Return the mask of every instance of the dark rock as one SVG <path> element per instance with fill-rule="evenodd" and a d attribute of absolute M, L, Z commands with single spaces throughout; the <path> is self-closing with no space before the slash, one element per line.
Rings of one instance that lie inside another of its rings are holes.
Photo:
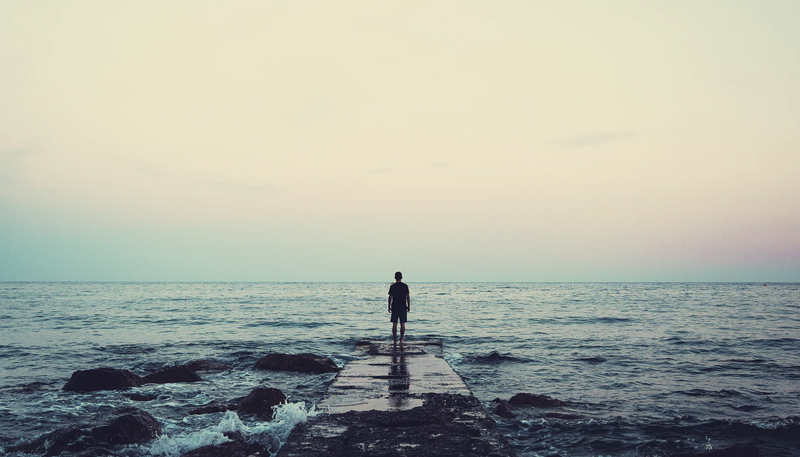
<path fill-rule="evenodd" d="M 507 419 L 511 419 L 515 417 L 515 415 L 510 409 L 508 402 L 500 401 L 495 408 L 495 414 L 503 418 Z"/>
<path fill-rule="evenodd" d="M 257 361 L 255 367 L 259 369 L 282 371 L 288 371 L 318 373 L 336 372 L 340 369 L 332 359 L 311 354 L 289 354 L 271 353 Z"/>
<path fill-rule="evenodd" d="M 271 420 L 274 412 L 274 407 L 285 402 L 287 398 L 280 390 L 273 388 L 266 388 L 260 387 L 253 390 L 241 403 L 238 410 L 239 414 L 248 414 L 255 415 L 264 420 Z"/>
<path fill-rule="evenodd" d="M 370 457 L 374 456 L 391 457 L 431 457 L 448 456 L 471 457 L 512 457 L 513 453 L 505 439 L 497 430 L 495 422 L 487 417 L 480 402 L 475 397 L 449 394 L 423 394 L 424 402 L 422 406 L 407 410 L 381 411 L 352 411 L 340 414 L 319 415 L 297 426 L 281 449 L 279 455 L 283 457 L 301 457 L 317 455 L 328 457 Z"/>
<path fill-rule="evenodd" d="M 538 395 L 527 393 L 518 393 L 509 399 L 509 403 L 513 406 L 531 406 L 539 408 L 549 408 L 566 406 L 566 403 L 548 396 L 542 395 Z"/>
<path fill-rule="evenodd" d="M 238 440 L 216 445 L 204 446 L 185 453 L 180 457 L 218 457 L 222 456 L 229 457 L 269 457 L 271 454 L 268 449 L 256 443 L 248 443 Z"/>
<path fill-rule="evenodd" d="M 76 457 L 119 457 L 120 454 L 118 454 L 106 448 L 100 447 L 92 447 L 73 455 Z"/>
<path fill-rule="evenodd" d="M 141 378 L 127 370 L 116 369 L 104 367 L 95 369 L 85 370 L 80 370 L 73 373 L 69 381 L 63 386 L 63 390 L 67 391 L 82 392 L 89 392 L 103 390 L 118 390 L 141 386 Z"/>
<path fill-rule="evenodd" d="M 191 415 L 197 415 L 206 414 L 229 411 L 230 410 L 238 410 L 240 405 L 232 403 L 226 405 L 213 402 L 202 406 L 192 410 L 188 413 Z"/>
<path fill-rule="evenodd" d="M 159 397 L 156 395 L 152 395 L 133 393 L 125 393 L 121 396 L 128 398 L 133 401 L 151 401 L 156 399 Z"/>
<path fill-rule="evenodd" d="M 158 436 L 161 432 L 161 427 L 158 421 L 149 414 L 135 408 L 122 408 L 109 413 L 97 415 L 87 422 L 60 429 L 42 435 L 31 441 L 12 448 L 11 451 L 50 456 L 58 455 L 64 452 L 77 453 L 87 453 L 86 456 L 101 455 L 114 455 L 105 452 L 107 446 L 144 443 Z"/>
<path fill-rule="evenodd" d="M 225 363 L 214 360 L 196 360 L 183 365 L 190 370 L 196 372 L 219 372 L 229 370 L 233 367 Z"/>
<path fill-rule="evenodd" d="M 679 454 L 674 455 L 673 457 L 760 457 L 759 448 L 752 444 L 743 443 L 739 443 L 729 447 L 721 449 L 708 451 L 699 453 Z"/>
<path fill-rule="evenodd" d="M 173 367 L 170 367 L 148 375 L 141 379 L 142 384 L 146 384 L 153 383 L 157 384 L 174 383 L 189 383 L 202 381 L 202 378 L 196 373 L 185 366 L 177 366 Z"/>

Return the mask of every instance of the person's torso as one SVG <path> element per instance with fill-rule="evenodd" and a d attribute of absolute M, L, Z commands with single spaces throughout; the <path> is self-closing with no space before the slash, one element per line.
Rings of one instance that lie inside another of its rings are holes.
<path fill-rule="evenodd" d="M 396 302 L 405 303 L 406 297 L 409 293 L 409 289 L 407 285 L 401 282 L 395 283 L 390 286 L 389 294 L 393 296 L 393 301 Z"/>

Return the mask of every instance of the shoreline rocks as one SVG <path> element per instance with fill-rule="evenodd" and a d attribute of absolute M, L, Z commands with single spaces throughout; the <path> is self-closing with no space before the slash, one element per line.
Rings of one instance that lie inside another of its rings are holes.
<path fill-rule="evenodd" d="M 142 384 L 155 384 L 178 383 L 189 383 L 202 381 L 202 378 L 195 372 L 184 365 L 166 368 L 150 374 L 142 378 L 141 379 Z"/>
<path fill-rule="evenodd" d="M 100 414 L 95 416 L 86 422 L 58 429 L 40 436 L 31 441 L 12 448 L 11 451 L 48 456 L 57 456 L 64 452 L 79 453 L 86 455 L 99 455 L 91 452 L 100 450 L 105 451 L 108 446 L 135 444 L 139 444 L 152 440 L 161 434 L 161 425 L 152 415 L 136 408 L 127 407 L 115 410 L 110 413 Z"/>
<path fill-rule="evenodd" d="M 133 387 L 140 387 L 143 379 L 127 370 L 104 367 L 100 368 L 85 370 L 79 370 L 73 373 L 70 379 L 62 388 L 64 391 L 81 392 L 90 392 L 104 390 L 121 390 Z"/>
<path fill-rule="evenodd" d="M 257 387 L 242 401 L 237 410 L 238 414 L 254 415 L 264 420 L 272 420 L 274 411 L 274 407 L 286 402 L 288 398 L 278 389 L 261 387 Z"/>
<path fill-rule="evenodd" d="M 297 354 L 270 353 L 257 361 L 255 367 L 259 369 L 281 371 L 289 371 L 320 374 L 321 373 L 338 372 L 340 369 L 332 359 L 307 353 Z"/>
<path fill-rule="evenodd" d="M 567 406 L 565 402 L 545 395 L 541 395 L 526 393 L 518 393 L 509 399 L 508 403 L 513 406 L 530 406 L 540 408 L 551 408 Z"/>

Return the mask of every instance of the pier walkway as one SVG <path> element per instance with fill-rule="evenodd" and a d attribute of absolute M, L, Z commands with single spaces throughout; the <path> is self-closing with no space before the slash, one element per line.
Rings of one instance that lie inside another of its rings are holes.
<path fill-rule="evenodd" d="M 436 338 L 408 342 L 402 347 L 378 341 L 360 341 L 355 348 L 363 357 L 349 363 L 339 372 L 324 398 L 317 406 L 318 414 L 296 428 L 278 453 L 278 457 L 324 456 L 337 457 L 351 456 L 414 457 L 439 456 L 512 457 L 513 453 L 491 419 L 460 377 L 442 357 L 442 342 Z"/>

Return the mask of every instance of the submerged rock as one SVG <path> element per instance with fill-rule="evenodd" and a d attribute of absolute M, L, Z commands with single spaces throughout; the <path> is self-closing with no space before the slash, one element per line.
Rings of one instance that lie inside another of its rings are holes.
<path fill-rule="evenodd" d="M 133 393 L 126 393 L 121 395 L 133 401 L 151 401 L 156 399 L 159 397 L 156 395 L 152 395 Z"/>
<path fill-rule="evenodd" d="M 239 410 L 239 404 L 232 403 L 228 404 L 221 404 L 214 402 L 212 402 L 194 409 L 189 412 L 190 415 L 197 415 L 206 414 L 229 411 L 230 410 Z"/>
<path fill-rule="evenodd" d="M 183 365 L 192 371 L 197 372 L 219 372 L 229 370 L 233 367 L 225 363 L 214 360 L 195 360 Z"/>
<path fill-rule="evenodd" d="M 306 353 L 302 354 L 291 354 L 271 353 L 257 361 L 255 367 L 259 369 L 282 371 L 288 371 L 318 373 L 338 372 L 340 369 L 333 360 L 329 358 Z"/>
<path fill-rule="evenodd" d="M 141 378 L 127 370 L 104 367 L 94 369 L 84 370 L 80 370 L 73 373 L 69 381 L 61 388 L 66 391 L 81 392 L 88 392 L 106 390 L 120 390 L 132 387 L 140 387 L 142 382 Z"/>
<path fill-rule="evenodd" d="M 567 404 L 560 400 L 548 396 L 525 393 L 518 393 L 510 398 L 508 403 L 514 406 L 531 406 L 539 408 L 549 408 L 566 406 Z"/>
<path fill-rule="evenodd" d="M 511 419 L 517 416 L 511 411 L 508 402 L 504 401 L 500 401 L 495 408 L 495 414 L 503 418 L 507 419 Z"/>
<path fill-rule="evenodd" d="M 98 415 L 86 422 L 56 430 L 45 434 L 27 443 L 11 448 L 11 451 L 48 456 L 55 456 L 64 452 L 77 453 L 88 456 L 95 455 L 114 455 L 108 453 L 107 446 L 145 443 L 157 437 L 161 432 L 161 425 L 155 418 L 148 413 L 135 408 L 122 408 L 112 412 Z"/>
<path fill-rule="evenodd" d="M 141 379 L 142 384 L 188 383 L 202 381 L 202 378 L 195 372 L 191 370 L 186 366 L 174 366 L 149 374 Z"/>
<path fill-rule="evenodd" d="M 251 392 L 240 404 L 238 410 L 239 414 L 248 414 L 255 415 L 264 420 L 272 420 L 274 407 L 286 402 L 287 398 L 280 390 L 273 388 L 268 388 L 258 387 Z"/>

